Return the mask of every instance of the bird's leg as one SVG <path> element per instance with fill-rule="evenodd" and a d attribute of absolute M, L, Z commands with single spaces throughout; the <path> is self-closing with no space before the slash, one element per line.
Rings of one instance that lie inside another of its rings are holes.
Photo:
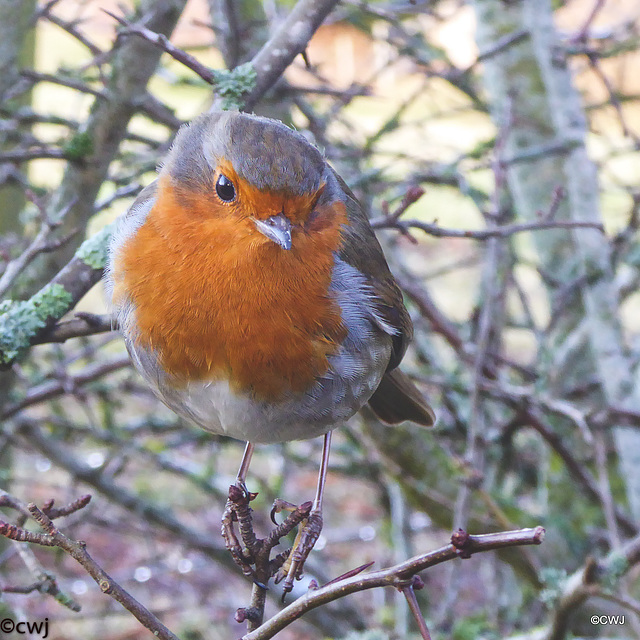
<path fill-rule="evenodd" d="M 248 576 L 253 576 L 254 572 L 251 566 L 257 542 L 253 529 L 249 501 L 256 496 L 248 492 L 245 482 L 246 476 L 254 449 L 254 444 L 247 442 L 234 485 L 229 486 L 229 494 L 222 517 L 222 534 L 226 546 L 236 563 L 241 567 L 244 574 Z M 241 545 L 235 532 L 233 522 L 238 522 L 243 545 Z"/>
<path fill-rule="evenodd" d="M 280 580 L 286 570 L 286 576 L 283 586 L 283 597 L 292 590 L 294 580 L 302 578 L 302 573 L 306 559 L 313 548 L 321 532 L 323 523 L 322 514 L 322 505 L 328 465 L 332 432 L 330 431 L 324 435 L 322 458 L 318 478 L 316 494 L 308 518 L 302 523 L 287 562 L 279 575 Z"/>
<path fill-rule="evenodd" d="M 251 442 L 247 442 L 245 448 L 239 469 L 237 475 L 235 483 L 236 486 L 242 488 L 247 493 L 245 482 L 248 470 L 255 447 Z"/>

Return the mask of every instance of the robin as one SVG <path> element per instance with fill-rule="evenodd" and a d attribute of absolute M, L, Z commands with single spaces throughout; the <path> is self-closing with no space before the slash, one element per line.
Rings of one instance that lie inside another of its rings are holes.
<path fill-rule="evenodd" d="M 107 290 L 134 366 L 168 407 L 212 433 L 247 441 L 236 484 L 243 487 L 255 443 L 273 443 L 325 436 L 318 486 L 310 517 L 320 526 L 295 548 L 284 588 L 290 590 L 321 528 L 321 507 L 332 430 L 368 403 L 381 420 L 393 424 L 407 420 L 430 427 L 436 416 L 410 379 L 397 368 L 412 336 L 412 324 L 380 246 L 355 196 L 322 156 L 303 136 L 275 120 L 236 112 L 220 112 L 202 115 L 180 130 L 157 179 L 144 190 L 118 224 L 112 240 L 106 278 Z"/>

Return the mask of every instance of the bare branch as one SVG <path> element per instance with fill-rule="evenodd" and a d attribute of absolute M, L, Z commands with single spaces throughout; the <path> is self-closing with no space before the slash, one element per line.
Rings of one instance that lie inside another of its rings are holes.
<path fill-rule="evenodd" d="M 376 229 L 397 229 L 405 233 L 412 229 L 418 229 L 434 237 L 466 238 L 478 240 L 487 240 L 491 238 L 505 238 L 518 233 L 533 231 L 539 231 L 547 229 L 564 229 L 587 228 L 596 230 L 603 234 L 605 233 L 604 228 L 601 223 L 588 221 L 544 220 L 531 222 L 517 223 L 476 230 L 447 229 L 440 226 L 436 223 L 427 223 L 417 220 L 394 220 L 384 217 L 371 219 L 372 226 Z"/>
<path fill-rule="evenodd" d="M 40 209 L 43 222 L 40 230 L 30 245 L 14 260 L 7 265 L 0 279 L 0 298 L 4 296 L 10 288 L 15 280 L 35 257 L 41 253 L 55 250 L 70 240 L 77 231 L 67 236 L 53 240 L 50 239 L 51 234 L 58 224 L 51 221 L 51 217 L 48 216 L 43 204 L 37 199 L 33 193 L 26 191 L 26 197 L 36 204 Z"/>
<path fill-rule="evenodd" d="M 103 55 L 102 50 L 79 31 L 75 23 L 65 21 L 51 12 L 51 10 L 56 3 L 49 2 L 42 10 L 41 15 L 50 22 L 58 26 L 72 36 L 81 43 L 95 56 L 99 56 Z"/>
<path fill-rule="evenodd" d="M 19 163 L 30 160 L 43 159 L 74 160 L 72 154 L 60 148 L 43 148 L 19 149 L 11 151 L 4 151 L 0 153 L 0 163 Z"/>
<path fill-rule="evenodd" d="M 125 590 L 93 560 L 86 549 L 85 543 L 76 541 L 62 534 L 47 515 L 32 502 L 27 506 L 32 518 L 41 526 L 45 533 L 36 533 L 27 531 L 6 523 L 0 522 L 0 534 L 13 540 L 33 543 L 45 546 L 57 547 L 63 550 L 81 565 L 99 586 L 102 592 L 109 595 L 117 601 L 157 637 L 166 640 L 179 640 L 158 618 L 142 605 Z"/>
<path fill-rule="evenodd" d="M 65 77 L 59 74 L 56 75 L 39 72 L 29 69 L 25 69 L 20 72 L 22 76 L 34 82 L 47 82 L 70 88 L 83 93 L 87 93 L 98 98 L 107 99 L 107 97 L 103 91 L 96 89 L 77 79 Z"/>

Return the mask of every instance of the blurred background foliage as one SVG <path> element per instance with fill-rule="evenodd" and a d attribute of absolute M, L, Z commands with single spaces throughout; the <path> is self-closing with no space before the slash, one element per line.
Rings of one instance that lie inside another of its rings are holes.
<path fill-rule="evenodd" d="M 323 150 L 377 224 L 391 266 L 405 292 L 417 333 L 403 367 L 420 385 L 440 416 L 436 428 L 427 432 L 407 424 L 391 430 L 366 413 L 336 431 L 322 535 L 307 569 L 320 583 L 372 559 L 379 568 L 446 543 L 454 527 L 478 533 L 543 524 L 548 534 L 543 546 L 484 555 L 435 567 L 423 575 L 427 587 L 418 594 L 434 639 L 640 638 L 640 582 L 636 546 L 640 519 L 639 266 L 640 8 L 633 0 L 506 1 L 492 0 L 376 1 L 342 0 L 307 45 L 308 66 L 299 56 L 254 110 L 293 125 Z M 122 342 L 115 331 L 34 347 L 0 376 L 0 487 L 25 501 L 67 503 L 88 492 L 94 495 L 89 507 L 59 522 L 62 530 L 81 540 L 105 569 L 185 640 L 235 638 L 242 633 L 232 614 L 248 600 L 249 586 L 229 560 L 219 537 L 219 518 L 242 451 L 239 443 L 212 436 L 182 421 L 158 402 L 129 366 Z M 116 22 L 102 10 L 121 11 L 112 0 L 61 0 L 45 3 L 0 1 L 0 277 L 16 265 L 43 229 L 45 241 L 2 291 L 6 299 L 27 300 L 63 268 L 82 241 L 122 214 L 154 174 L 180 125 L 211 106 L 212 88 L 185 67 L 137 37 L 116 37 Z M 56 552 L 0 540 L 0 615 L 49 620 L 51 639 L 147 637 L 134 618 L 105 596 L 74 561 Z M 129 20 L 161 32 L 212 69 L 232 68 L 251 59 L 295 5 L 294 0 L 140 0 L 125 7 Z M 374 590 L 322 608 L 277 637 L 364 640 L 417 637 L 404 599 L 393 591 Z M 259 447 L 249 478 L 259 530 L 267 531 L 269 506 L 276 496 L 298 503 L 312 496 L 320 455 L 319 440 Z M 105 314 L 100 284 L 86 294 L 74 311 Z M 389 215 L 416 184 L 425 192 L 398 220 Z M 625 625 L 592 625 L 593 613 L 625 614 Z M 52 578 L 65 597 L 44 594 Z M 77 613 L 60 603 L 66 598 L 82 605 Z M 515 234 L 517 224 L 545 227 Z M 4 508 L 1 519 L 15 521 L 14 511 Z M 577 226 L 603 224 L 605 232 Z"/>

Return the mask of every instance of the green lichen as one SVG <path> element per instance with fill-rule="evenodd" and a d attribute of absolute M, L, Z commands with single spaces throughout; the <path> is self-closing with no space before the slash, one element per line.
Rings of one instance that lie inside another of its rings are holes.
<path fill-rule="evenodd" d="M 115 225 L 112 223 L 104 227 L 95 234 L 83 242 L 76 252 L 75 256 L 92 268 L 101 270 L 105 268 L 107 262 L 109 242 Z"/>
<path fill-rule="evenodd" d="M 565 570 L 550 567 L 540 570 L 540 578 L 545 587 L 540 593 L 540 599 L 548 608 L 552 608 L 559 599 L 566 584 L 568 577 Z"/>
<path fill-rule="evenodd" d="M 250 63 L 245 63 L 232 70 L 218 70 L 214 72 L 215 77 L 214 86 L 216 92 L 222 99 L 222 109 L 227 110 L 240 109 L 243 105 L 243 97 L 252 90 L 255 86 L 257 75 L 255 70 Z"/>
<path fill-rule="evenodd" d="M 76 134 L 75 134 L 63 148 L 66 155 L 70 160 L 80 160 L 91 154 L 93 151 L 93 141 L 90 134 L 86 132 L 81 132 Z"/>
<path fill-rule="evenodd" d="M 79 612 L 81 609 L 80 605 L 69 595 L 61 590 L 53 590 L 52 594 L 57 602 L 71 610 L 77 612 Z M 57 584 L 54 586 L 57 588 Z"/>
<path fill-rule="evenodd" d="M 17 301 L 7 300 L 0 302 L 0 363 L 9 364 L 19 357 L 30 345 L 33 337 L 45 327 L 49 318 L 58 318 L 67 312 L 72 303 L 72 296 L 61 284 L 49 284 L 27 301 Z"/>
<path fill-rule="evenodd" d="M 605 573 L 600 577 L 600 583 L 604 591 L 608 593 L 615 593 L 619 585 L 620 580 L 629 569 L 629 562 L 623 554 L 615 553 L 610 556 Z"/>

